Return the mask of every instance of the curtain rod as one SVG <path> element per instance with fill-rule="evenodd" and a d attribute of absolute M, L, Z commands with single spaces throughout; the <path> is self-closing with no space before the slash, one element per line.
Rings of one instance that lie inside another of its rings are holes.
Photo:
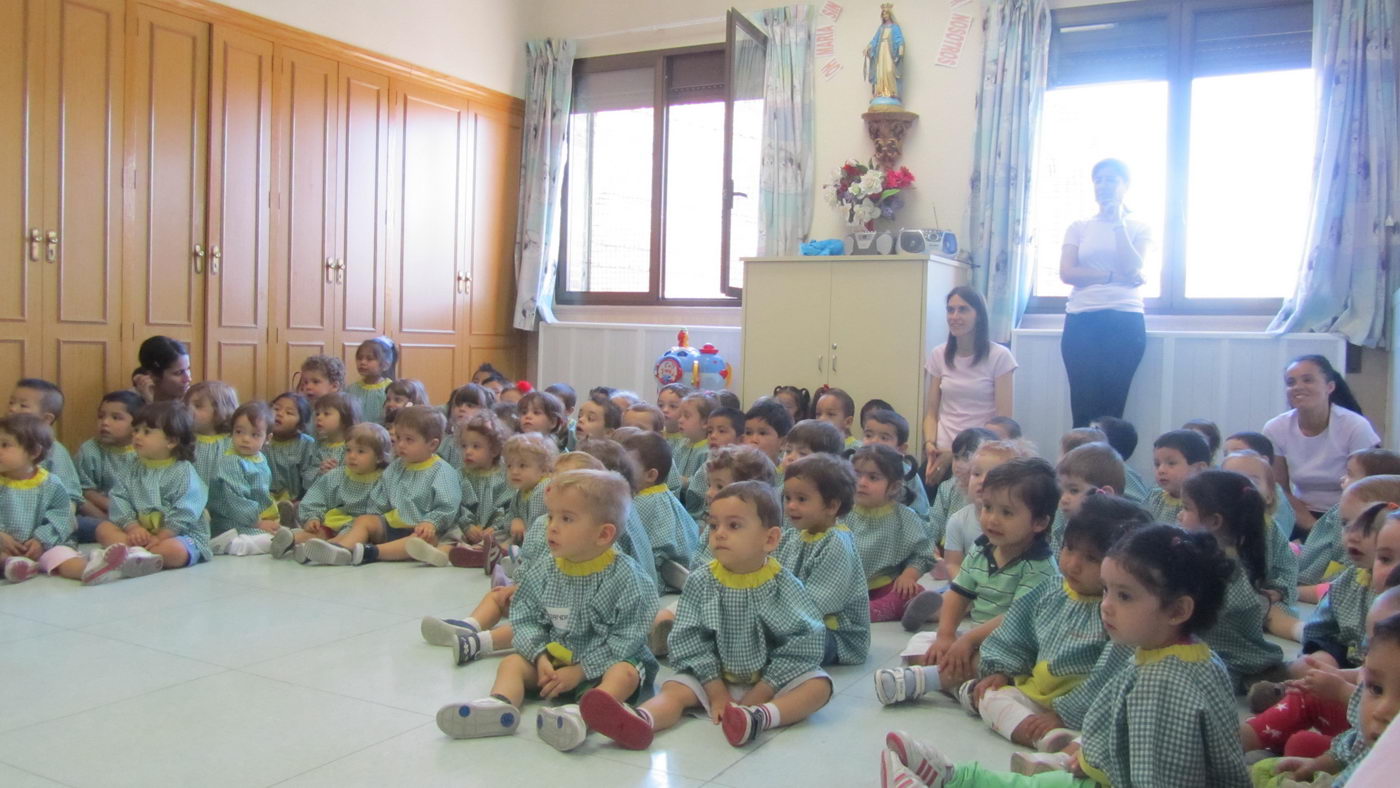
<path fill-rule="evenodd" d="M 632 34 L 658 32 L 667 30 L 699 26 L 724 22 L 725 17 L 718 16 L 679 22 L 669 23 L 638 27 L 622 30 L 604 32 L 581 36 L 569 37 L 576 41 L 581 41 Z"/>

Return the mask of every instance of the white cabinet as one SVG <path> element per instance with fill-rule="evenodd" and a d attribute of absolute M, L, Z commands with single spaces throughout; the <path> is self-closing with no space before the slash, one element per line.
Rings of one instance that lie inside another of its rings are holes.
<path fill-rule="evenodd" d="M 849 392 L 858 407 L 871 398 L 885 399 L 910 421 L 910 447 L 920 446 L 925 377 L 922 367 L 931 350 L 945 340 L 944 302 L 948 291 L 967 280 L 967 266 L 950 259 L 930 256 L 892 255 L 884 256 L 752 258 L 744 259 L 742 396 L 745 403 L 772 392 L 777 385 L 793 385 L 814 391 L 825 383 Z"/>

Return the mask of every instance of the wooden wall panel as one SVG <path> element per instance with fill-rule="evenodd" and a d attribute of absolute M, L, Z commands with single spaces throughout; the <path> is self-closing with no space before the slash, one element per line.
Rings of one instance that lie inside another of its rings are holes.
<path fill-rule="evenodd" d="M 0 63 L 0 238 L 6 250 L 5 264 L 0 265 L 0 380 L 12 381 L 39 369 L 39 343 L 43 324 L 40 318 L 44 244 L 29 244 L 30 230 L 45 232 L 42 200 L 43 118 L 43 4 L 37 0 L 0 2 Z M 31 112 L 41 119 L 36 123 L 27 122 Z"/>
<path fill-rule="evenodd" d="M 514 250 L 520 171 L 521 117 L 497 109 L 473 105 L 472 114 L 475 128 L 473 137 L 474 179 L 471 304 L 471 334 L 509 335 L 513 332 L 514 286 Z"/>
<path fill-rule="evenodd" d="M 210 343 L 208 364 L 211 368 L 219 370 L 218 379 L 234 387 L 243 401 L 268 397 L 265 381 L 267 376 L 266 343 L 260 340 L 215 340 Z"/>
<path fill-rule="evenodd" d="M 427 389 L 431 404 L 441 404 L 446 402 L 454 388 L 461 380 L 454 372 L 454 364 L 468 355 L 466 348 L 458 346 L 449 342 L 434 344 L 423 342 L 400 343 L 401 355 L 398 370 L 398 378 L 413 378 L 422 382 Z"/>
<path fill-rule="evenodd" d="M 108 381 L 117 374 L 120 359 L 117 345 L 99 340 L 59 339 L 54 344 L 55 362 L 51 376 L 65 394 L 64 417 L 59 425 L 59 438 L 73 451 L 92 434 L 98 405 L 108 389 Z"/>
<path fill-rule="evenodd" d="M 389 82 L 386 76 L 340 64 L 340 113 L 343 121 L 338 160 L 340 219 L 339 255 L 344 267 L 337 277 L 339 286 L 337 332 L 339 341 L 354 344 L 384 333 L 387 329 L 385 318 L 387 259 L 388 158 Z"/>

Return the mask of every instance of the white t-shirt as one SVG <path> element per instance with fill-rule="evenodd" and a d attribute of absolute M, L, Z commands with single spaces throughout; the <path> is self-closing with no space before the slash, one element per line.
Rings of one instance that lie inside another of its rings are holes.
<path fill-rule="evenodd" d="M 1079 266 L 1104 271 L 1114 270 L 1117 257 L 1117 245 L 1113 222 L 1097 218 L 1073 222 L 1066 232 L 1064 245 L 1077 247 Z M 1116 281 L 1112 283 L 1078 286 L 1073 289 L 1066 304 L 1066 314 L 1073 314 L 1090 311 L 1111 310 L 1142 313 L 1144 309 L 1140 288 Z M 1152 241 L 1151 230 L 1147 224 L 1132 217 L 1125 217 L 1123 221 L 1134 247 L 1139 250 Z"/>
<path fill-rule="evenodd" d="M 937 444 L 942 449 L 950 448 L 957 434 L 966 429 L 985 426 L 988 421 L 996 416 L 995 383 L 999 377 L 1016 369 L 1018 365 L 1008 348 L 992 342 L 987 356 L 977 364 L 972 363 L 973 356 L 957 356 L 953 367 L 949 368 L 944 360 L 946 343 L 934 349 L 925 365 L 925 370 L 939 380 L 940 399 Z"/>
<path fill-rule="evenodd" d="M 1340 479 L 1344 475 L 1347 457 L 1354 451 L 1378 446 L 1380 439 L 1368 421 L 1362 416 L 1348 409 L 1332 404 L 1328 428 L 1314 437 L 1304 436 L 1299 427 L 1297 409 L 1280 414 L 1267 422 L 1261 431 L 1273 442 L 1277 456 L 1285 458 L 1293 493 L 1313 511 L 1325 511 L 1338 503 L 1341 496 Z"/>
<path fill-rule="evenodd" d="M 976 504 L 968 504 L 949 517 L 946 526 L 944 538 L 944 549 L 962 552 L 966 556 L 982 533 L 978 508 Z"/>

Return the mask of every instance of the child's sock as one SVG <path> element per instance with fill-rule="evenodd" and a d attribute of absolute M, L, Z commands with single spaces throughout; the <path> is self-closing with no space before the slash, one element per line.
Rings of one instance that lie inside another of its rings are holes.
<path fill-rule="evenodd" d="M 237 530 L 233 528 L 229 528 L 212 537 L 209 541 L 209 546 L 213 555 L 223 555 L 228 553 L 231 544 L 239 534 Z"/>
<path fill-rule="evenodd" d="M 942 688 L 937 666 L 906 666 L 906 667 L 876 670 L 874 679 L 877 697 L 884 706 L 918 698 L 929 692 L 938 690 Z"/>

